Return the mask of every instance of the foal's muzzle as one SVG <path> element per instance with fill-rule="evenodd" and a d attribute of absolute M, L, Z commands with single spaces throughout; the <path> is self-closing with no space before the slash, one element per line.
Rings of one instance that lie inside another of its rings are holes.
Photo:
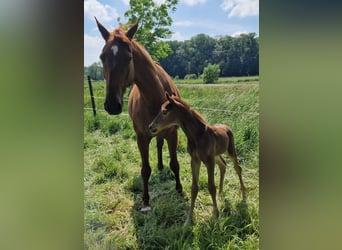
<path fill-rule="evenodd" d="M 152 135 L 155 135 L 157 132 L 157 128 L 158 127 L 154 126 L 155 125 L 151 123 L 148 127 L 149 130 Z"/>
<path fill-rule="evenodd" d="M 111 115 L 117 115 L 121 113 L 122 111 L 122 104 L 118 102 L 110 103 L 107 99 L 104 104 L 104 109 Z"/>

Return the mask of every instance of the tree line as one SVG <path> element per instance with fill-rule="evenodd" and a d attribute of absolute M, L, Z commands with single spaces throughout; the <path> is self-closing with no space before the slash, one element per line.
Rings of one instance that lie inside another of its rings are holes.
<path fill-rule="evenodd" d="M 237 37 L 227 36 L 223 36 L 216 39 L 204 34 L 200 34 L 193 37 L 189 40 L 183 41 L 169 41 L 168 43 L 172 50 L 172 54 L 165 58 L 160 60 L 160 63 L 169 74 L 174 77 L 184 78 L 187 74 L 195 74 L 198 76 L 202 73 L 204 68 L 209 64 L 217 64 L 220 68 L 220 76 L 240 76 L 259 75 L 259 39 L 254 32 L 248 34 L 242 34 Z"/>
<path fill-rule="evenodd" d="M 256 33 L 250 33 L 248 34 L 242 34 L 236 37 L 228 36 L 222 36 L 217 38 L 213 38 L 205 34 L 200 34 L 193 37 L 189 40 L 181 41 L 168 41 L 167 43 L 171 49 L 171 54 L 164 58 L 160 59 L 160 63 L 169 75 L 183 79 L 187 75 L 196 75 L 197 77 L 203 73 L 203 70 L 207 65 L 212 64 L 218 65 L 220 69 L 220 76 L 224 77 L 229 76 L 244 76 L 259 75 L 259 37 L 256 37 Z M 84 69 L 85 76 L 90 75 L 93 80 L 103 80 L 102 69 L 101 62 L 97 62 Z"/>

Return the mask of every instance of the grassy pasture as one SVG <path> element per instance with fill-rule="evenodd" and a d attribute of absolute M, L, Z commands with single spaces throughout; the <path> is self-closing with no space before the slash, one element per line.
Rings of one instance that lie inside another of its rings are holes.
<path fill-rule="evenodd" d="M 171 171 L 168 166 L 169 158 L 165 141 L 163 156 L 165 169 L 159 173 L 157 169 L 157 154 L 155 139 L 150 146 L 150 160 L 152 171 L 149 183 L 150 199 L 152 210 L 146 214 L 139 211 L 141 204 L 142 181 L 140 174 L 140 157 L 131 120 L 127 114 L 127 101 L 125 105 L 124 113 L 118 116 L 110 116 L 100 110 L 95 118 L 90 110 L 85 110 L 84 117 L 84 216 L 85 226 L 84 237 L 85 249 L 259 249 L 259 243 L 259 162 L 258 152 L 259 148 L 258 134 L 259 86 L 246 84 L 236 86 L 223 84 L 222 86 L 208 87 L 179 87 L 182 97 L 201 113 L 208 122 L 228 124 L 234 131 L 239 160 L 243 169 L 243 177 L 248 190 L 246 203 L 241 201 L 238 178 L 229 159 L 226 157 L 228 165 L 225 179 L 223 195 L 217 197 L 220 216 L 217 221 L 211 218 L 212 204 L 207 187 L 207 176 L 205 168 L 202 164 L 199 181 L 199 192 L 196 202 L 194 213 L 195 222 L 193 226 L 183 227 L 190 205 L 191 180 L 190 157 L 186 151 L 186 138 L 183 132 L 179 130 L 178 158 L 180 165 L 180 173 L 185 199 L 179 196 L 175 190 L 175 182 Z M 96 97 L 104 97 L 104 82 L 93 83 Z M 84 96 L 85 107 L 91 107 L 88 88 L 85 84 Z M 103 99 L 97 98 L 96 102 L 99 109 L 103 109 Z M 215 181 L 218 186 L 219 170 L 215 168 Z"/>
<path fill-rule="evenodd" d="M 248 76 L 244 77 L 220 77 L 216 83 L 255 83 L 259 82 L 259 76 Z M 178 84 L 204 84 L 202 78 L 198 78 L 200 79 L 181 79 L 175 80 L 175 83 Z"/>

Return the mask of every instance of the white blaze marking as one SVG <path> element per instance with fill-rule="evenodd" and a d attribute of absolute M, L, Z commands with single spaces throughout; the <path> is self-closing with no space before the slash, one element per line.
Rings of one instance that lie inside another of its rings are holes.
<path fill-rule="evenodd" d="M 118 46 L 116 45 L 115 44 L 112 48 L 112 50 L 115 57 L 118 52 Z"/>

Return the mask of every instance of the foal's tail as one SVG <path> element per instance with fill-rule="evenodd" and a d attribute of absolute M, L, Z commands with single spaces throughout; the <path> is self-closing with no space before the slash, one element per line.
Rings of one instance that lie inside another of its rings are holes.
<path fill-rule="evenodd" d="M 235 146 L 234 140 L 234 136 L 233 133 L 231 129 L 228 129 L 227 133 L 229 140 L 228 148 L 228 152 L 229 156 L 233 157 L 234 158 L 238 157 L 237 156 Z"/>

